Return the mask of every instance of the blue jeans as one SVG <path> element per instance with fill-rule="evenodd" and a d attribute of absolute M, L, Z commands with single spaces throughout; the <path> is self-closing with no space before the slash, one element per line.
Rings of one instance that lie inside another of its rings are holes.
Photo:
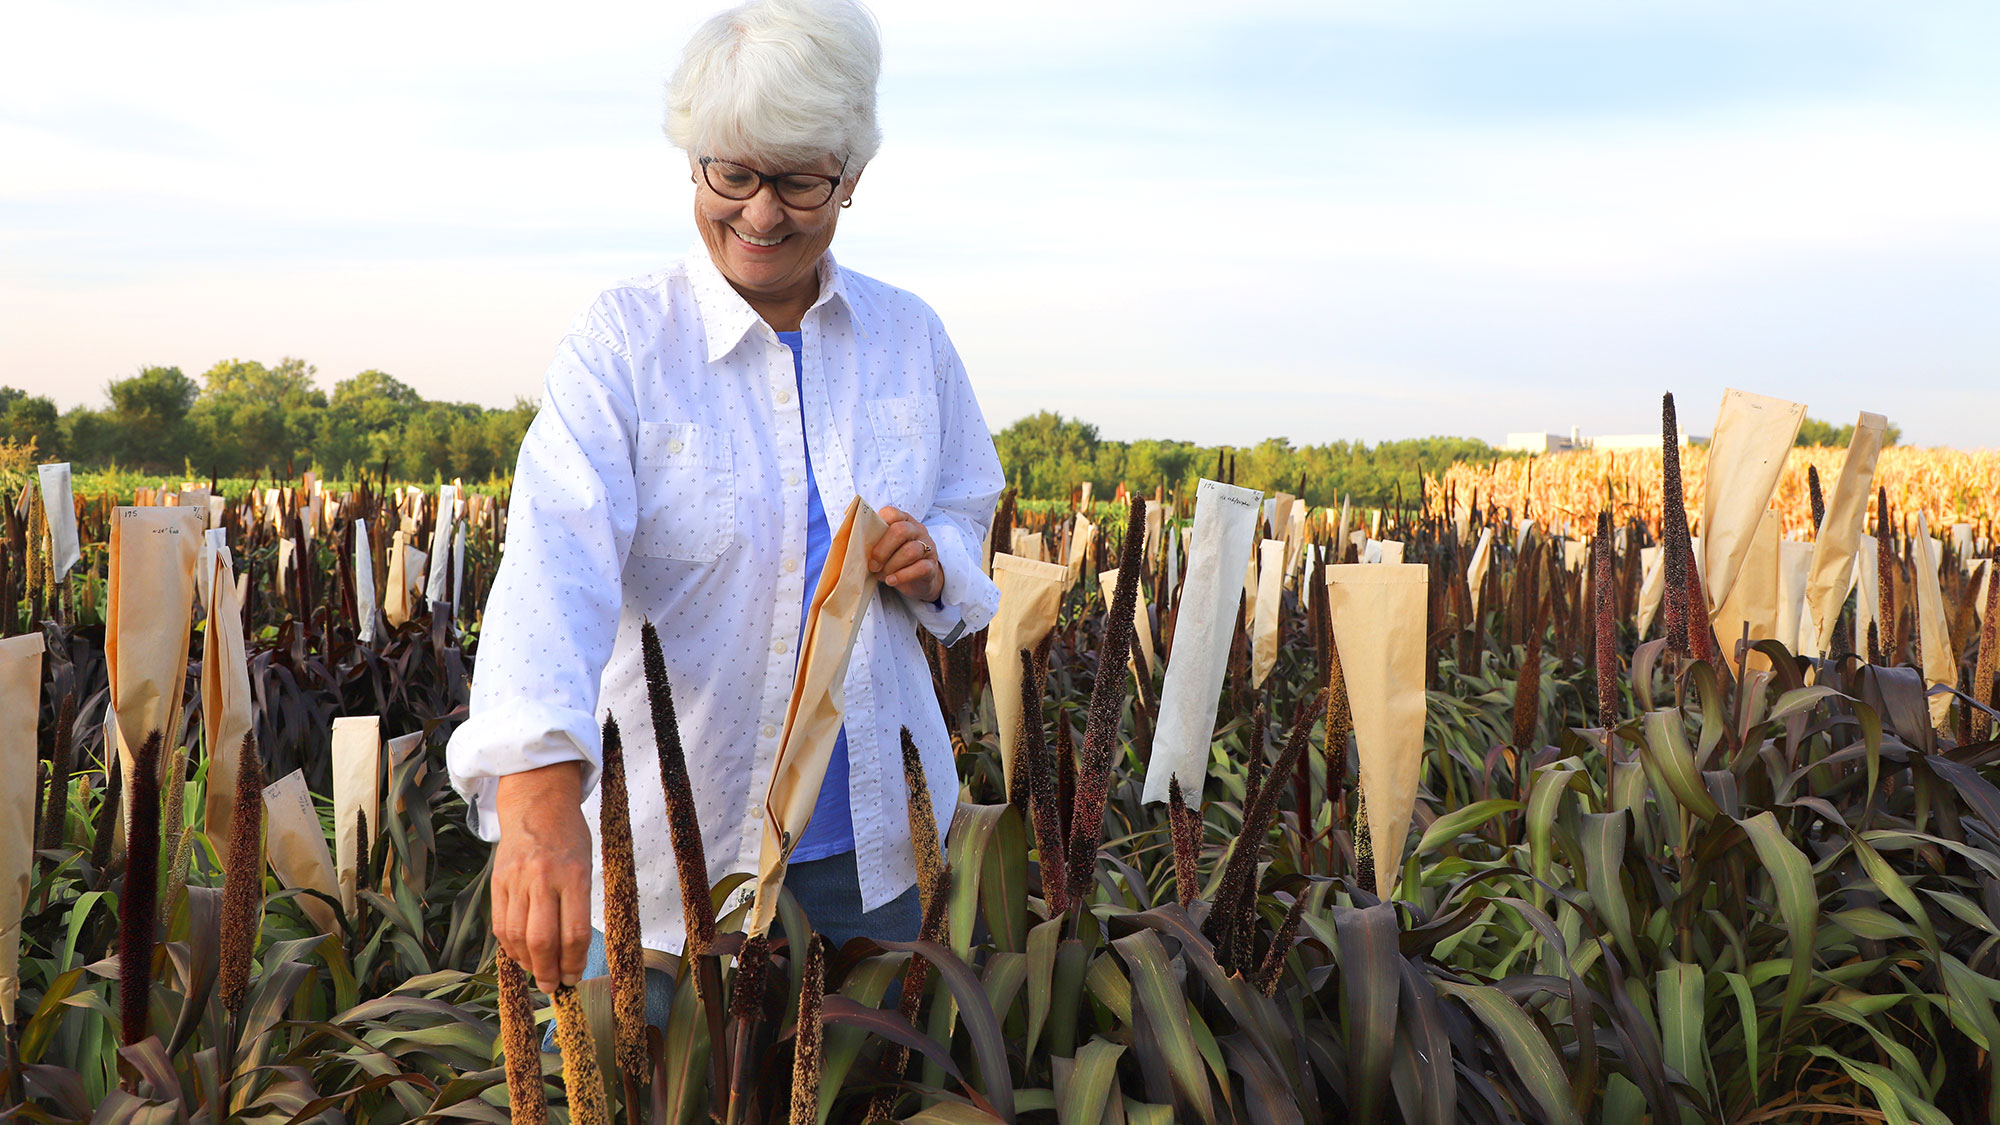
<path fill-rule="evenodd" d="M 913 884 L 898 896 L 874 911 L 862 910 L 855 851 L 788 865 L 784 882 L 817 933 L 826 937 L 836 951 L 854 937 L 863 936 L 881 940 L 908 941 L 917 939 L 921 926 L 921 902 L 917 886 Z M 664 1034 L 676 983 L 672 973 L 650 968 L 646 972 L 645 1018 Z M 594 929 L 583 977 L 587 979 L 609 974 L 604 934 Z M 554 1021 L 550 1021 L 543 1042 L 543 1051 L 555 1051 Z"/>

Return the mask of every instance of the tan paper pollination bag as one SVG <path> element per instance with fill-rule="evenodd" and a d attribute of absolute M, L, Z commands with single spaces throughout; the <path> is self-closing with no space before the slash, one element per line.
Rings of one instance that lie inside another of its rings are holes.
<path fill-rule="evenodd" d="M 1649 546 L 1640 548 L 1642 579 L 1641 587 L 1635 622 L 1638 639 L 1643 641 L 1662 603 L 1664 590 L 1664 553 L 1660 546 Z"/>
<path fill-rule="evenodd" d="M 389 625 L 396 627 L 406 623 L 410 617 L 409 584 L 406 574 L 408 545 L 406 533 L 399 530 L 394 532 L 388 557 L 387 572 L 382 598 L 382 612 Z"/>
<path fill-rule="evenodd" d="M 1159 666 L 1153 638 L 1152 625 L 1142 594 L 1139 603 L 1135 606 L 1134 629 L 1136 636 L 1132 655 L 1128 655 L 1128 666 L 1136 677 L 1139 671 L 1138 655 L 1143 655 L 1149 669 Z M 1099 572 L 1100 591 L 1107 609 L 1112 603 L 1120 570 L 1114 568 Z M 1016 697 L 1020 693 L 1016 683 Z M 1019 663 L 1017 648 L 1016 665 Z"/>
<path fill-rule="evenodd" d="M 1755 539 L 1805 415 L 1805 405 L 1732 389 L 1725 392 L 1708 454 L 1702 518 L 1704 573 L 1710 616 L 1725 651 L 1730 651 L 1737 635 L 1725 631 L 1719 617 Z"/>
<path fill-rule="evenodd" d="M 287 888 L 307 888 L 338 899 L 339 895 L 334 866 L 317 812 L 301 771 L 296 770 L 263 789 L 266 814 L 266 848 L 273 872 Z M 306 915 L 323 934 L 339 934 L 338 917 L 328 902 L 307 894 L 296 897 Z"/>
<path fill-rule="evenodd" d="M 1352 712 L 1362 792 L 1368 808 L 1378 892 L 1385 901 L 1393 895 L 1407 833 L 1410 826 L 1423 755 L 1426 706 L 1424 667 L 1429 568 L 1423 564 L 1379 565 L 1352 564 L 1328 567 L 1330 616 Z"/>
<path fill-rule="evenodd" d="M 1010 553 L 1017 557 L 1042 562 L 1049 562 L 1043 535 L 1038 532 L 1030 532 L 1016 526 L 1012 531 L 1012 549 Z"/>
<path fill-rule="evenodd" d="M 1806 595 L 1810 619 L 1802 624 L 1801 634 L 1814 642 L 1805 648 L 1809 656 L 1824 657 L 1833 629 L 1852 584 L 1857 549 L 1866 521 L 1872 484 L 1888 422 L 1882 414 L 1860 412 L 1847 454 L 1814 542 Z M 1865 649 L 1865 626 L 1856 641 Z"/>
<path fill-rule="evenodd" d="M 1481 604 L 1483 587 L 1490 564 L 1493 538 L 1493 527 L 1482 527 L 1478 541 L 1472 553 L 1466 574 L 1470 597 L 1470 610 L 1475 624 L 1480 620 Z"/>
<path fill-rule="evenodd" d="M 1005 783 L 1011 793 L 1014 745 L 1021 718 L 1021 675 L 1019 650 L 1036 648 L 1054 627 L 1067 581 L 1066 567 L 1004 553 L 994 555 L 992 577 L 1000 592 L 999 606 L 988 627 L 985 654 L 990 679 Z"/>
<path fill-rule="evenodd" d="M 1082 576 L 1085 568 L 1092 556 L 1092 550 L 1097 532 L 1095 524 L 1081 513 L 1077 513 L 1069 540 L 1067 560 L 1068 574 L 1067 581 L 1072 587 Z"/>
<path fill-rule="evenodd" d="M 1260 560 L 1255 623 L 1251 638 L 1252 686 L 1260 689 L 1275 666 L 1277 651 L 1286 543 L 1277 539 L 1265 539 L 1259 545 Z"/>
<path fill-rule="evenodd" d="M 243 740 L 253 726 L 253 706 L 239 600 L 231 573 L 232 558 L 226 547 L 212 555 L 200 681 L 203 720 L 209 764 L 205 800 L 206 831 L 210 842 L 222 851 L 228 847 Z"/>
<path fill-rule="evenodd" d="M 39 786 L 37 732 L 44 637 L 40 632 L 0 640 L 0 1028 L 13 1027 L 20 986 L 19 959 L 23 915 L 33 880 L 34 851 L 33 830 L 36 798 Z"/>
<path fill-rule="evenodd" d="M 114 507 L 111 529 L 106 652 L 121 764 L 129 779 L 134 751 L 154 730 L 172 739 L 185 679 L 196 582 L 195 564 L 201 550 L 205 509 Z M 163 775 L 171 753 L 160 754 Z"/>
<path fill-rule="evenodd" d="M 1733 663 L 1736 644 L 1746 635 L 1751 643 L 1776 637 L 1779 617 L 1779 554 L 1781 521 L 1775 510 L 1767 508 L 1738 566 L 1738 576 L 1727 598 L 1712 619 L 1723 657 Z M 1759 653 L 1749 653 L 1744 658 L 1744 666 L 1754 671 L 1768 668 L 1768 661 Z"/>
<path fill-rule="evenodd" d="M 1795 655 L 1804 648 L 1803 639 L 1810 630 L 1805 609 L 1805 592 L 1810 570 L 1813 547 L 1811 543 L 1783 539 L 1779 544 L 1777 564 L 1778 594 L 1776 637 Z"/>
<path fill-rule="evenodd" d="M 1929 531 L 1925 514 L 1920 510 L 1917 515 L 1917 528 L 1912 544 L 1918 603 L 1922 673 L 1927 686 L 1942 685 L 1957 687 L 1958 667 L 1944 606 L 1939 576 L 1940 559 Z M 1928 697 L 1933 727 L 1939 730 L 1947 729 L 1955 697 L 1947 692 Z"/>
<path fill-rule="evenodd" d="M 1187 570 L 1179 600 L 1172 647 L 1162 688 L 1152 754 L 1142 798 L 1146 804 L 1167 801 L 1170 778 L 1179 776 L 1184 793 L 1199 794 L 1204 787 L 1218 705 L 1241 596 L 1240 577 L 1250 557 L 1261 507 L 1259 491 L 1204 479 L 1199 481 Z"/>
<path fill-rule="evenodd" d="M 380 804 L 382 755 L 379 716 L 346 716 L 333 719 L 332 746 L 336 878 L 343 909 L 352 914 L 356 908 L 356 895 L 359 884 L 358 860 L 361 850 L 363 817 L 371 839 L 380 831 Z"/>
<path fill-rule="evenodd" d="M 65 578 L 69 570 L 80 560 L 80 546 L 73 494 L 70 463 L 64 462 L 40 465 L 38 469 L 44 511 L 50 532 L 51 562 L 54 578 L 59 581 Z"/>
<path fill-rule="evenodd" d="M 875 511 L 856 497 L 849 505 L 831 545 L 807 616 L 796 678 L 765 803 L 761 850 L 749 934 L 764 934 L 775 917 L 788 856 L 807 826 L 844 718 L 844 678 L 864 614 L 875 597 L 880 580 L 868 570 L 868 554 L 888 530 Z"/>

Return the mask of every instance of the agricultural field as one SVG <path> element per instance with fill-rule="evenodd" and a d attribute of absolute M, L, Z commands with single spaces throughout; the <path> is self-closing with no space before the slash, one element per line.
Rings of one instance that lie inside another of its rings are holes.
<path fill-rule="evenodd" d="M 1990 1051 L 2000 1028 L 2000 750 L 1993 736 L 2000 585 L 1992 582 L 1994 465 L 1890 450 L 1858 486 L 1839 452 L 1806 454 L 1820 486 L 1778 477 L 1739 514 L 1709 495 L 1701 452 L 1457 466 L 1400 507 L 1312 506 L 1284 494 L 1130 491 L 1000 501 L 987 563 L 1017 606 L 985 632 L 928 652 L 958 776 L 927 777 L 906 742 L 907 784 L 961 790 L 955 822 L 912 824 L 944 857 L 921 872 L 922 939 L 827 948 L 784 892 L 765 930 L 741 901 L 750 872 L 690 879 L 686 962 L 612 931 L 614 974 L 541 996 L 489 932 L 489 856 L 444 775 L 444 743 L 465 712 L 482 602 L 505 540 L 506 491 L 319 481 L 79 484 L 72 566 L 32 476 L 0 480 L 0 824 L 9 832 L 0 921 L 0 1118 L 41 1122 L 1125 1122 L 1967 1122 L 2000 1119 Z M 665 722 L 657 744 L 607 751 L 606 808 L 661 801 L 684 828 L 695 812 L 684 788 L 625 793 L 621 755 L 660 754 L 669 779 L 702 765 Z M 664 1037 L 637 1016 L 639 965 L 674 967 L 679 990 Z M 166 637 L 158 702 L 126 697 L 145 638 Z M 184 528 L 209 547 L 138 546 L 121 524 Z M 631 864 L 612 831 L 603 857 L 607 887 Z M 1255 515 L 1227 523 L 1215 498 L 1234 496 Z M 150 705 L 162 737 L 133 737 Z"/>

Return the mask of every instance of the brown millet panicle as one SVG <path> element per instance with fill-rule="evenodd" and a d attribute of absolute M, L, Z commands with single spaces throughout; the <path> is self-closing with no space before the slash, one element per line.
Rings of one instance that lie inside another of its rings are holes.
<path fill-rule="evenodd" d="M 1808 465 L 1808 483 L 1814 536 L 1816 540 L 1823 525 L 1825 516 L 1825 501 L 1820 478 L 1816 466 Z"/>
<path fill-rule="evenodd" d="M 1254 802 L 1268 778 L 1270 766 L 1267 756 L 1269 718 L 1267 708 L 1261 700 L 1253 710 L 1249 737 L 1246 743 L 1246 755 L 1242 807 L 1247 810 Z"/>
<path fill-rule="evenodd" d="M 681 890 L 689 955 L 707 953 L 714 945 L 716 930 L 703 840 L 693 798 L 658 632 L 649 620 L 642 625 L 642 655 L 668 818 L 670 844 L 674 853 Z"/>
<path fill-rule="evenodd" d="M 605 1089 L 597 1060 L 596 1048 L 580 998 L 574 986 L 560 985 L 553 994 L 557 1025 L 557 1042 L 562 1056 L 565 1091 L 572 1125 L 610 1125 Z"/>
<path fill-rule="evenodd" d="M 502 1048 L 508 1092 L 508 1113 L 515 1125 L 546 1125 L 548 1118 L 539 1039 L 535 1032 L 532 1003 L 525 970 L 503 950 L 497 952 L 498 1006 Z"/>
<path fill-rule="evenodd" d="M 1372 836 L 1369 823 L 1365 793 L 1358 784 L 1356 788 L 1357 801 L 1353 830 L 1356 883 L 1358 887 L 1372 895 L 1378 895 Z"/>
<path fill-rule="evenodd" d="M 1120 570 L 1098 660 L 1069 826 L 1070 844 L 1068 855 L 1069 897 L 1072 907 L 1086 899 L 1095 876 L 1097 850 L 1102 834 L 1111 773 L 1118 750 L 1120 718 L 1124 698 L 1125 670 L 1132 638 L 1144 532 L 1145 499 L 1131 496 L 1120 562 Z"/>
<path fill-rule="evenodd" d="M 907 791 L 908 815 L 918 875 L 919 892 L 925 915 L 929 914 L 935 900 L 942 896 L 945 868 L 938 830 L 919 752 L 908 728 L 903 726 L 900 733 L 902 762 Z"/>
<path fill-rule="evenodd" d="M 40 823 L 39 849 L 52 849 L 62 847 L 67 835 L 68 796 L 70 791 L 73 767 L 72 736 L 77 706 L 74 693 L 64 694 L 60 702 L 51 755 L 48 805 Z"/>
<path fill-rule="evenodd" d="M 1200 814 L 1186 805 L 1178 774 L 1170 777 L 1169 788 L 1168 819 L 1174 858 L 1174 872 L 1177 900 L 1184 909 L 1191 904 L 1199 891 L 1197 865 L 1200 842 Z"/>
<path fill-rule="evenodd" d="M 1026 648 L 1019 652 L 1022 668 L 1022 715 L 1017 732 L 1015 770 L 1027 772 L 1017 786 L 1027 797 L 1040 868 L 1044 898 L 1051 918 L 1067 909 L 1066 842 L 1062 830 L 1055 765 L 1051 758 L 1041 720 L 1040 704 L 1045 676 L 1042 666 Z"/>
<path fill-rule="evenodd" d="M 152 981 L 152 957 L 156 927 L 161 808 L 158 763 L 162 745 L 161 731 L 154 730 L 134 756 L 130 806 L 127 811 L 127 865 L 119 901 L 120 1004 L 122 1044 L 130 1047 L 149 1035 L 149 1009 Z"/>
<path fill-rule="evenodd" d="M 245 734 L 240 751 L 225 870 L 222 905 L 218 986 L 225 1009 L 234 1015 L 242 1009 L 263 910 L 263 778 L 261 757 L 252 735 Z"/>
<path fill-rule="evenodd" d="M 371 857 L 370 838 L 370 827 L 365 809 L 356 808 L 356 855 L 355 859 L 357 891 L 369 889 L 368 879 Z"/>
<path fill-rule="evenodd" d="M 1526 636 L 1522 661 L 1517 674 L 1513 719 L 1513 744 L 1517 755 L 1525 756 L 1534 750 L 1539 717 L 1543 620 L 1541 599 L 1537 596 L 1534 568 L 1526 571 L 1525 612 Z"/>
<path fill-rule="evenodd" d="M 738 951 L 732 982 L 730 1015 L 739 1020 L 757 1020 L 762 1018 L 771 975 L 771 955 L 768 937 L 760 934 L 747 937 Z"/>
<path fill-rule="evenodd" d="M 1257 869 L 1262 853 L 1267 826 L 1283 787 L 1273 785 L 1262 788 L 1256 800 L 1247 805 L 1237 836 L 1227 858 L 1224 870 L 1205 929 L 1212 942 L 1229 945 L 1231 934 L 1246 920 L 1246 912 L 1254 909 L 1257 886 Z M 1300 701 L 1294 715 L 1293 729 L 1274 771 L 1281 776 L 1293 768 L 1309 744 L 1311 731 L 1324 709 L 1327 695 L 1323 691 Z M 1240 949 L 1234 951 L 1239 962 L 1247 959 L 1247 954 Z"/>
<path fill-rule="evenodd" d="M 1306 895 L 1302 889 L 1295 897 L 1274 937 L 1256 976 L 1256 988 L 1266 999 L 1274 997 L 1299 926 Z"/>
<path fill-rule="evenodd" d="M 1599 716 L 1600 724 L 1608 733 L 1619 721 L 1618 680 L 1617 615 L 1615 606 L 1613 540 L 1610 511 L 1600 511 L 1597 534 L 1593 544 L 1593 566 L 1591 578 L 1595 605 L 1595 625 L 1594 636 Z"/>
<path fill-rule="evenodd" d="M 1669 649 L 1684 657 L 1692 655 L 1689 632 L 1691 617 L 1687 597 L 1687 571 L 1692 549 L 1684 551 L 1689 539 L 1682 482 L 1675 403 L 1671 392 L 1663 395 L 1662 418 L 1663 461 L 1663 517 L 1661 534 L 1665 585 L 1663 610 Z"/>
<path fill-rule="evenodd" d="M 1973 680 L 1969 694 L 1980 704 L 1993 706 L 1996 662 L 2000 662 L 2000 560 L 1989 560 L 1986 565 L 1986 600 Z M 1971 709 L 1970 741 L 1981 742 L 1990 736 L 1992 717 L 1976 706 Z"/>
<path fill-rule="evenodd" d="M 1349 737 L 1352 732 L 1352 713 L 1337 641 L 1330 627 L 1327 634 L 1328 648 L 1327 681 L 1325 686 L 1328 702 L 1328 720 L 1326 725 L 1327 795 L 1328 802 L 1338 802 L 1345 787 Z"/>
<path fill-rule="evenodd" d="M 118 748 L 105 745 L 104 756 L 107 760 L 104 769 L 104 794 L 98 803 L 98 815 L 90 823 L 90 866 L 102 871 L 112 860 L 112 837 L 118 833 L 118 808 L 124 787 L 124 763 L 118 759 Z"/>
<path fill-rule="evenodd" d="M 604 935 L 614 1017 L 616 1065 L 623 1076 L 634 1083 L 645 1081 L 649 1067 L 646 1045 L 645 973 L 637 897 L 635 861 L 621 736 L 615 719 L 607 714 L 603 724 L 599 822 L 604 893 Z"/>
<path fill-rule="evenodd" d="M 801 995 L 799 999 L 794 1046 L 793 1082 L 789 1116 L 789 1125 L 815 1125 L 818 1118 L 818 1094 L 823 1064 L 823 1043 L 822 1000 L 824 993 L 824 955 L 821 942 L 815 937 L 808 937 Z"/>
<path fill-rule="evenodd" d="M 1901 662 L 1902 654 L 1896 643 L 1899 632 L 1898 611 L 1895 596 L 1895 577 L 1898 570 L 1893 531 L 1885 488 L 1878 488 L 1877 533 L 1880 645 L 1881 653 L 1874 663 L 1892 666 Z"/>

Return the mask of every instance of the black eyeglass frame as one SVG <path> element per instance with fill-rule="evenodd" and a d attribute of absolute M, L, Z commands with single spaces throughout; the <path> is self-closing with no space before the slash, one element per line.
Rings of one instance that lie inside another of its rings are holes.
<path fill-rule="evenodd" d="M 821 209 L 832 202 L 839 186 L 843 181 L 847 159 L 843 159 L 840 174 L 832 176 L 807 172 L 782 172 L 775 174 L 767 174 L 746 165 L 709 156 L 702 156 L 698 161 L 704 181 L 710 189 L 723 198 L 736 202 L 744 202 L 754 198 L 766 184 L 771 184 L 781 203 L 794 209 L 808 211 Z M 756 177 L 758 182 L 749 193 L 741 196 L 733 195 L 714 183 L 709 174 L 710 166 L 717 163 L 740 169 Z M 826 198 L 809 206 L 792 203 L 787 197 L 784 188 L 777 181 L 788 178 L 808 178 L 828 183 Z"/>

